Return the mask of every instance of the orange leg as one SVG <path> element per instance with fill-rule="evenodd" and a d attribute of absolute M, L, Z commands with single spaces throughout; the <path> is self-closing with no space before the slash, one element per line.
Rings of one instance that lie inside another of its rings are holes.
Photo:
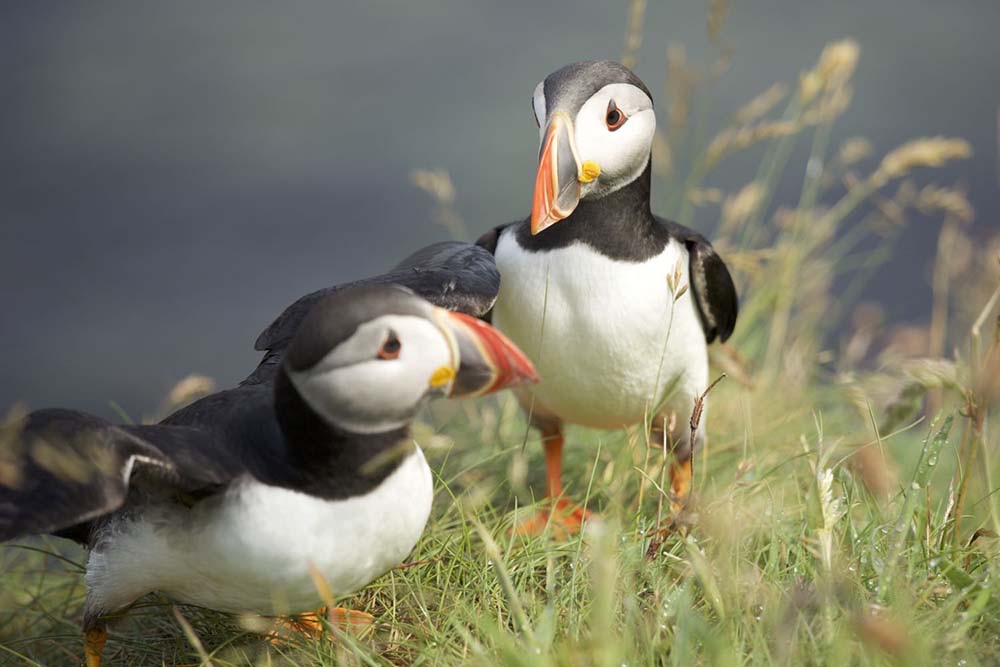
<path fill-rule="evenodd" d="M 657 558 L 662 544 L 668 535 L 679 526 L 684 531 L 687 519 L 682 513 L 690 497 L 693 474 L 692 456 L 682 461 L 675 456 L 670 465 L 671 514 L 653 533 L 646 555 L 648 559 L 652 560 Z"/>
<path fill-rule="evenodd" d="M 95 628 L 91 628 L 84 633 L 84 640 L 86 667 L 101 667 L 102 656 L 107 637 L 107 632 L 106 627 L 102 626 Z"/>
<path fill-rule="evenodd" d="M 650 442 L 658 449 L 662 448 L 665 455 L 671 456 L 671 462 L 669 468 L 671 496 L 672 522 L 684 508 L 689 498 L 693 477 L 693 450 L 692 445 L 684 441 L 678 441 L 676 435 L 677 425 L 677 416 L 674 411 L 661 417 L 653 423 Z"/>
<path fill-rule="evenodd" d="M 540 510 L 531 518 L 515 526 L 515 533 L 522 535 L 541 535 L 551 523 L 554 536 L 562 538 L 579 531 L 584 521 L 593 515 L 581 506 L 573 504 L 570 500 L 561 497 L 563 492 L 561 476 L 562 455 L 564 440 L 561 428 L 543 431 L 543 444 L 545 452 L 546 474 L 546 496 L 551 506 Z"/>
<path fill-rule="evenodd" d="M 561 430 L 557 430 L 545 438 L 543 444 L 545 453 L 546 475 L 546 497 L 551 498 L 559 498 L 562 494 L 561 469 L 564 440 Z"/>
<path fill-rule="evenodd" d="M 679 461 L 675 458 L 670 467 L 670 484 L 672 495 L 671 505 L 674 516 L 678 515 L 685 506 L 690 495 L 693 472 L 692 457 L 684 461 Z"/>
<path fill-rule="evenodd" d="M 272 642 L 280 642 L 298 634 L 313 637 L 320 637 L 324 630 L 323 618 L 325 617 L 329 624 L 336 627 L 345 632 L 358 632 L 367 628 L 373 624 L 375 618 L 370 614 L 364 612 L 339 607 L 335 608 L 322 608 L 314 612 L 305 613 L 278 620 L 275 624 L 275 628 L 265 635 L 265 639 Z"/>

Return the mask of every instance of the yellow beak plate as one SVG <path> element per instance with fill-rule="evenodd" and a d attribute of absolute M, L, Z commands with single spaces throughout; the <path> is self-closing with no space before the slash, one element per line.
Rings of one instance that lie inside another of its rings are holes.
<path fill-rule="evenodd" d="M 430 386 L 437 388 L 449 384 L 454 378 L 456 373 L 454 369 L 449 366 L 442 366 L 434 371 L 429 381 Z"/>

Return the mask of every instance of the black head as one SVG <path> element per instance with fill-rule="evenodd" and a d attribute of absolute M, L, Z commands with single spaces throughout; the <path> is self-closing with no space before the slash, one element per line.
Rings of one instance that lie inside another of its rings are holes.
<path fill-rule="evenodd" d="M 537 119 L 541 116 L 547 116 L 553 111 L 560 108 L 578 110 L 591 97 L 605 86 L 618 83 L 631 85 L 639 89 L 652 101 L 652 94 L 643 81 L 628 68 L 620 63 L 608 59 L 598 61 L 581 61 L 567 65 L 548 75 L 536 88 L 533 104 Z M 546 106 L 540 112 L 536 102 L 539 92 Z"/>
<path fill-rule="evenodd" d="M 290 345 L 283 364 L 289 382 L 313 412 L 338 429 L 358 433 L 383 432 L 407 426 L 427 397 L 436 393 L 454 397 L 477 395 L 536 378 L 530 363 L 513 344 L 488 325 L 434 306 L 405 288 L 391 285 L 372 285 L 340 290 L 318 302 L 303 320 Z"/>
<path fill-rule="evenodd" d="M 638 179 L 648 166 L 656 123 L 651 93 L 645 84 L 625 66 L 612 61 L 585 61 L 566 66 L 551 74 L 536 87 L 532 101 L 536 122 L 540 129 L 541 148 L 532 209 L 531 231 L 536 234 L 570 215 L 581 200 L 601 199 Z"/>

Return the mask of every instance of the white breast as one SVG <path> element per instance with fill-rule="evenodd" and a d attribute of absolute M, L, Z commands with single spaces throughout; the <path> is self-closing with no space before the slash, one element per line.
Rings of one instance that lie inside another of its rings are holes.
<path fill-rule="evenodd" d="M 310 573 L 310 564 L 316 567 L 337 597 L 352 593 L 404 560 L 420 537 L 431 509 L 433 490 L 430 469 L 418 447 L 380 486 L 366 495 L 343 500 L 329 501 L 250 480 L 234 484 L 225 495 L 192 508 L 156 507 L 144 512 L 140 522 L 128 524 L 106 552 L 94 551 L 88 564 L 87 584 L 91 594 L 112 609 L 150 591 L 159 590 L 179 601 L 229 612 L 294 613 L 311 610 L 323 605 Z"/>
<path fill-rule="evenodd" d="M 502 278 L 500 294 L 494 310 L 493 323 L 522 348 L 535 364 L 543 381 L 533 388 L 536 411 L 552 414 L 565 421 L 595 428 L 616 428 L 642 421 L 651 407 L 658 404 L 669 390 L 688 398 L 704 389 L 707 378 L 707 351 L 704 333 L 689 289 L 675 304 L 666 280 L 679 264 L 683 283 L 688 283 L 688 253 L 682 244 L 671 241 L 661 254 L 641 263 L 612 260 L 582 242 L 546 252 L 528 252 L 517 244 L 514 232 L 509 231 L 500 238 L 495 255 Z"/>

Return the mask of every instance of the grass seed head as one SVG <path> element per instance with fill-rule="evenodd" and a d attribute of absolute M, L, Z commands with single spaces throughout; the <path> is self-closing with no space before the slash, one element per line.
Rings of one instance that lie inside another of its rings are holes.
<path fill-rule="evenodd" d="M 919 167 L 940 167 L 953 160 L 969 158 L 972 154 L 971 145 L 963 139 L 937 136 L 922 138 L 910 141 L 888 153 L 883 159 L 873 178 L 878 185 L 898 178 Z"/>

